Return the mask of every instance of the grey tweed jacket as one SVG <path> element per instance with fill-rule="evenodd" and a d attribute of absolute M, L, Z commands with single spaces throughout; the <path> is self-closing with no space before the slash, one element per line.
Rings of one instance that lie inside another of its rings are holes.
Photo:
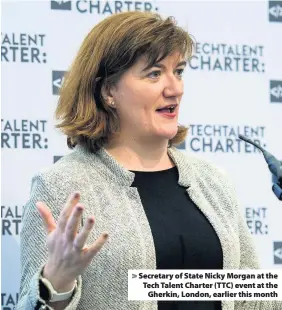
<path fill-rule="evenodd" d="M 20 297 L 16 309 L 33 310 L 39 298 L 38 281 L 39 275 L 47 259 L 46 234 L 40 217 L 35 207 L 36 201 L 44 201 L 51 209 L 57 219 L 61 209 L 70 193 L 74 191 L 81 191 L 81 201 L 86 207 L 83 216 L 84 222 L 89 215 L 95 215 L 96 223 L 87 243 L 91 244 L 103 231 L 109 231 L 109 240 L 78 280 L 78 288 L 70 303 L 66 309 L 92 310 L 157 310 L 157 301 L 128 301 L 127 276 L 128 269 L 156 269 L 156 261 L 154 244 L 152 234 L 137 189 L 130 186 L 134 179 L 134 174 L 124 168 L 109 154 L 103 148 L 97 154 L 91 154 L 81 146 L 77 146 L 74 151 L 64 157 L 51 167 L 33 177 L 29 202 L 24 206 L 21 236 L 21 272 Z M 252 240 L 237 203 L 234 189 L 223 171 L 206 161 L 195 156 L 183 153 L 174 147 L 170 147 L 167 152 L 178 168 L 179 176 L 179 185 L 185 187 L 191 198 L 204 214 L 213 226 L 220 240 L 223 252 L 223 269 L 255 269 L 259 268 L 258 260 Z M 222 301 L 222 310 L 244 309 L 248 310 L 255 309 L 275 310 L 282 309 L 282 303 L 278 301 Z M 51 309 L 44 306 L 40 309 Z"/>

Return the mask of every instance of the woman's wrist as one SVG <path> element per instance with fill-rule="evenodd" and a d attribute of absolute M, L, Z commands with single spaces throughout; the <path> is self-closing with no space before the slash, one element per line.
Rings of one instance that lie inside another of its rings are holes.
<path fill-rule="evenodd" d="M 43 277 L 47 279 L 50 282 L 54 289 L 55 290 L 59 293 L 69 292 L 71 290 L 75 287 L 76 281 L 77 280 L 70 281 L 66 281 L 66 279 L 64 279 L 64 277 L 56 275 L 55 276 L 51 273 L 48 271 L 48 267 L 45 266 L 43 269 L 42 276 Z"/>

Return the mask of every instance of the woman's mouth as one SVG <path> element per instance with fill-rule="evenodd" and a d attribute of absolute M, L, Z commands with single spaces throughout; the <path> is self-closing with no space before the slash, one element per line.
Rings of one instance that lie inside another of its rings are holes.
<path fill-rule="evenodd" d="M 176 114 L 177 105 L 171 105 L 173 106 L 168 106 L 164 108 L 157 109 L 156 112 L 161 115 L 166 117 L 173 118 L 175 117 L 177 113 Z"/>
<path fill-rule="evenodd" d="M 163 108 L 158 109 L 155 111 L 162 113 L 168 113 L 173 114 L 175 112 L 177 105 L 170 105 L 172 106 L 167 106 Z"/>

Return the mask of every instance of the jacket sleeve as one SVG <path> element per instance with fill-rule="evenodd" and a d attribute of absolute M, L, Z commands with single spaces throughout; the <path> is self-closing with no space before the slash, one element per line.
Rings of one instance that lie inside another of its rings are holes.
<path fill-rule="evenodd" d="M 260 269 L 259 261 L 256 249 L 253 238 L 248 228 L 245 220 L 242 214 L 240 206 L 237 197 L 235 189 L 233 185 L 230 180 L 228 180 L 231 194 L 232 202 L 233 207 L 234 205 L 235 212 L 237 215 L 237 219 L 238 231 L 240 243 L 240 269 Z M 251 309 L 258 310 L 282 310 L 282 301 L 272 300 L 274 301 L 235 301 L 235 310 Z"/>
<path fill-rule="evenodd" d="M 60 212 L 59 208 L 62 203 L 51 194 L 44 182 L 43 177 L 39 174 L 32 179 L 32 183 L 30 197 L 23 210 L 22 225 L 20 236 L 20 261 L 21 267 L 19 300 L 15 310 L 22 310 L 52 309 L 39 297 L 39 277 L 42 269 L 47 259 L 47 250 L 46 241 L 47 235 L 41 218 L 36 208 L 35 203 L 38 201 L 44 201 L 50 209 L 56 221 Z M 81 293 L 81 276 L 78 279 L 78 286 L 69 304 L 65 309 L 70 310 L 76 309 L 80 299 Z"/>

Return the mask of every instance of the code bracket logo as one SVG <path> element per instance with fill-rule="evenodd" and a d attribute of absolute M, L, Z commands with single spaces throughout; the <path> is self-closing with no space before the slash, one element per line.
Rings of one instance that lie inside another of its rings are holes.
<path fill-rule="evenodd" d="M 71 1 L 69 0 L 61 0 L 57 1 L 51 0 L 51 10 L 69 10 L 73 9 L 71 7 Z"/>
<path fill-rule="evenodd" d="M 269 1 L 269 11 L 268 9 L 269 15 L 269 21 L 272 22 L 282 22 L 282 1 Z"/>
<path fill-rule="evenodd" d="M 60 91 L 60 89 L 62 85 L 66 71 L 52 71 L 52 91 L 53 95 L 59 95 Z"/>
<path fill-rule="evenodd" d="M 280 240 L 279 242 L 274 242 L 273 245 L 274 263 L 275 264 L 282 264 L 282 243 Z"/>
<path fill-rule="evenodd" d="M 282 80 L 271 80 L 270 83 L 270 102 L 273 103 L 282 103 Z"/>

